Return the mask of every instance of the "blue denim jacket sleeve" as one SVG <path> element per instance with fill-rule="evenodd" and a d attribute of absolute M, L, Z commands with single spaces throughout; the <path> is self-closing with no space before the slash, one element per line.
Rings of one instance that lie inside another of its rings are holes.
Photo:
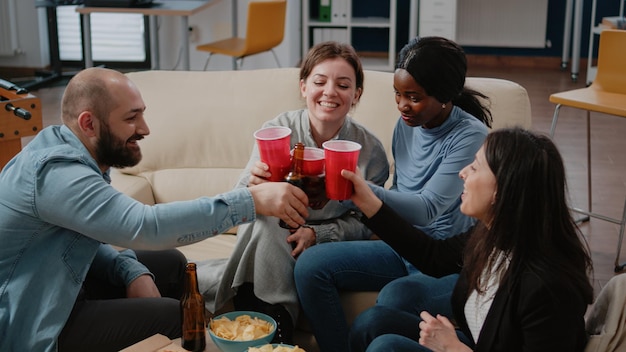
<path fill-rule="evenodd" d="M 107 244 L 102 244 L 99 248 L 93 261 L 90 270 L 90 274 L 113 284 L 121 286 L 127 286 L 139 276 L 147 274 L 154 277 L 145 266 L 138 261 L 135 252 L 129 249 L 119 251 Z"/>
<path fill-rule="evenodd" d="M 43 221 L 84 235 L 102 242 L 127 248 L 158 250 L 191 244 L 223 232 L 229 228 L 255 219 L 255 209 L 253 200 L 249 190 L 243 188 L 212 197 L 204 197 L 194 200 L 159 204 L 152 206 L 143 204 L 116 190 L 105 180 L 100 172 L 94 172 L 94 166 L 87 161 L 83 162 L 57 155 L 40 161 L 32 197 L 34 213 Z"/>

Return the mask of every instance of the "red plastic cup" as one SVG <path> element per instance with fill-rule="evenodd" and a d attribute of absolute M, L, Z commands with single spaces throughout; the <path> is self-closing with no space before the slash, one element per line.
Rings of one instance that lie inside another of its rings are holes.
<path fill-rule="evenodd" d="M 269 181 L 283 181 L 285 176 L 289 171 L 291 167 L 290 148 L 290 141 L 291 129 L 287 127 L 277 126 L 263 128 L 258 130 L 254 134 L 258 147 L 260 155 L 260 159 L 269 166 L 269 171 L 271 174 Z"/>
<path fill-rule="evenodd" d="M 322 144 L 325 152 L 326 193 L 327 199 L 340 200 L 344 200 L 349 199 L 353 191 L 353 187 L 352 183 L 341 176 L 341 170 L 346 169 L 346 170 L 355 171 L 357 166 L 361 145 L 355 142 L 343 140 L 331 140 Z"/>
<path fill-rule="evenodd" d="M 324 150 L 319 148 L 311 147 L 305 147 L 303 164 L 302 173 L 307 176 L 316 176 L 320 175 L 324 173 L 325 161 Z"/>

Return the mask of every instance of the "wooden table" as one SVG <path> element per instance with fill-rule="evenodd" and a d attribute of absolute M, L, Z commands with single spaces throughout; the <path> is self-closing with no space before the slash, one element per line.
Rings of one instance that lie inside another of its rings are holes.
<path fill-rule="evenodd" d="M 176 16 L 180 18 L 179 28 L 180 42 L 183 46 L 182 61 L 182 66 L 183 70 L 189 70 L 190 66 L 188 28 L 189 28 L 188 17 L 207 8 L 216 2 L 215 0 L 162 0 L 156 1 L 150 6 L 146 7 L 89 7 L 81 6 L 77 7 L 76 11 L 81 14 L 83 21 L 83 34 L 84 62 L 85 68 L 93 66 L 90 15 L 93 13 L 131 13 L 149 16 L 150 24 L 150 36 L 152 65 L 152 69 L 160 69 L 159 55 L 158 34 L 156 16 Z M 232 10 L 233 32 L 236 36 L 237 22 L 237 0 L 232 0 Z"/>
<path fill-rule="evenodd" d="M 165 335 L 157 334 L 148 338 L 122 350 L 119 352 L 135 352 L 158 351 L 189 352 L 181 347 L 181 339 L 179 338 L 172 340 L 168 339 Z M 213 342 L 207 332 L 206 341 L 206 347 L 204 352 L 220 352 L 220 350 Z"/>

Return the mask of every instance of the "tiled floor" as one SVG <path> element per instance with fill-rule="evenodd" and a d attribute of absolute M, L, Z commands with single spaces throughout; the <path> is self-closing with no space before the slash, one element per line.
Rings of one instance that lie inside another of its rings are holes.
<path fill-rule="evenodd" d="M 593 211 L 617 218 L 621 217 L 626 191 L 626 157 L 623 152 L 626 148 L 626 120 L 611 116 L 592 114 Z M 555 92 L 584 87 L 584 79 L 573 83 L 568 72 L 557 67 L 550 69 L 470 67 L 469 76 L 495 77 L 512 80 L 524 86 L 528 91 L 532 106 L 533 120 L 533 129 L 540 132 L 549 133 L 554 107 L 548 100 L 549 95 Z M 569 187 L 573 204 L 580 207 L 586 207 L 587 201 L 586 178 L 585 129 L 585 112 L 562 107 L 555 138 L 564 158 L 568 172 Z M 619 226 L 602 220 L 593 219 L 580 225 L 589 243 L 593 257 L 595 269 L 595 285 L 597 290 L 614 275 L 613 269 L 615 259 Z M 63 86 L 51 88 L 41 88 L 32 92 L 42 100 L 44 125 L 60 123 L 59 109 Z M 626 254 L 622 254 L 621 262 L 626 261 Z M 585 72 L 581 72 L 579 77 L 585 77 Z"/>

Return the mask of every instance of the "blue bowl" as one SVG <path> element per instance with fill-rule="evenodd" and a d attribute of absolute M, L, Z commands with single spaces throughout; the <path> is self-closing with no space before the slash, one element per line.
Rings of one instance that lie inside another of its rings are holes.
<path fill-rule="evenodd" d="M 224 317 L 226 317 L 231 320 L 235 320 L 239 316 L 244 315 L 248 315 L 252 318 L 257 318 L 269 322 L 272 326 L 271 332 L 266 336 L 256 339 L 248 341 L 236 341 L 230 340 L 216 336 L 212 331 L 210 327 L 208 328 L 210 337 L 221 352 L 246 352 L 249 347 L 257 346 L 267 344 L 273 339 L 276 329 L 277 324 L 275 320 L 268 315 L 262 313 L 250 311 L 234 311 L 219 315 L 212 319 L 215 320 Z"/>
<path fill-rule="evenodd" d="M 271 344 L 272 348 L 282 347 L 286 347 L 292 349 L 296 348 L 295 347 L 294 345 L 285 344 L 281 343 L 273 343 L 275 344 Z M 257 346 L 251 346 L 255 348 L 260 348 L 268 344 L 262 344 Z M 249 350 L 247 351 L 249 352 Z"/>

